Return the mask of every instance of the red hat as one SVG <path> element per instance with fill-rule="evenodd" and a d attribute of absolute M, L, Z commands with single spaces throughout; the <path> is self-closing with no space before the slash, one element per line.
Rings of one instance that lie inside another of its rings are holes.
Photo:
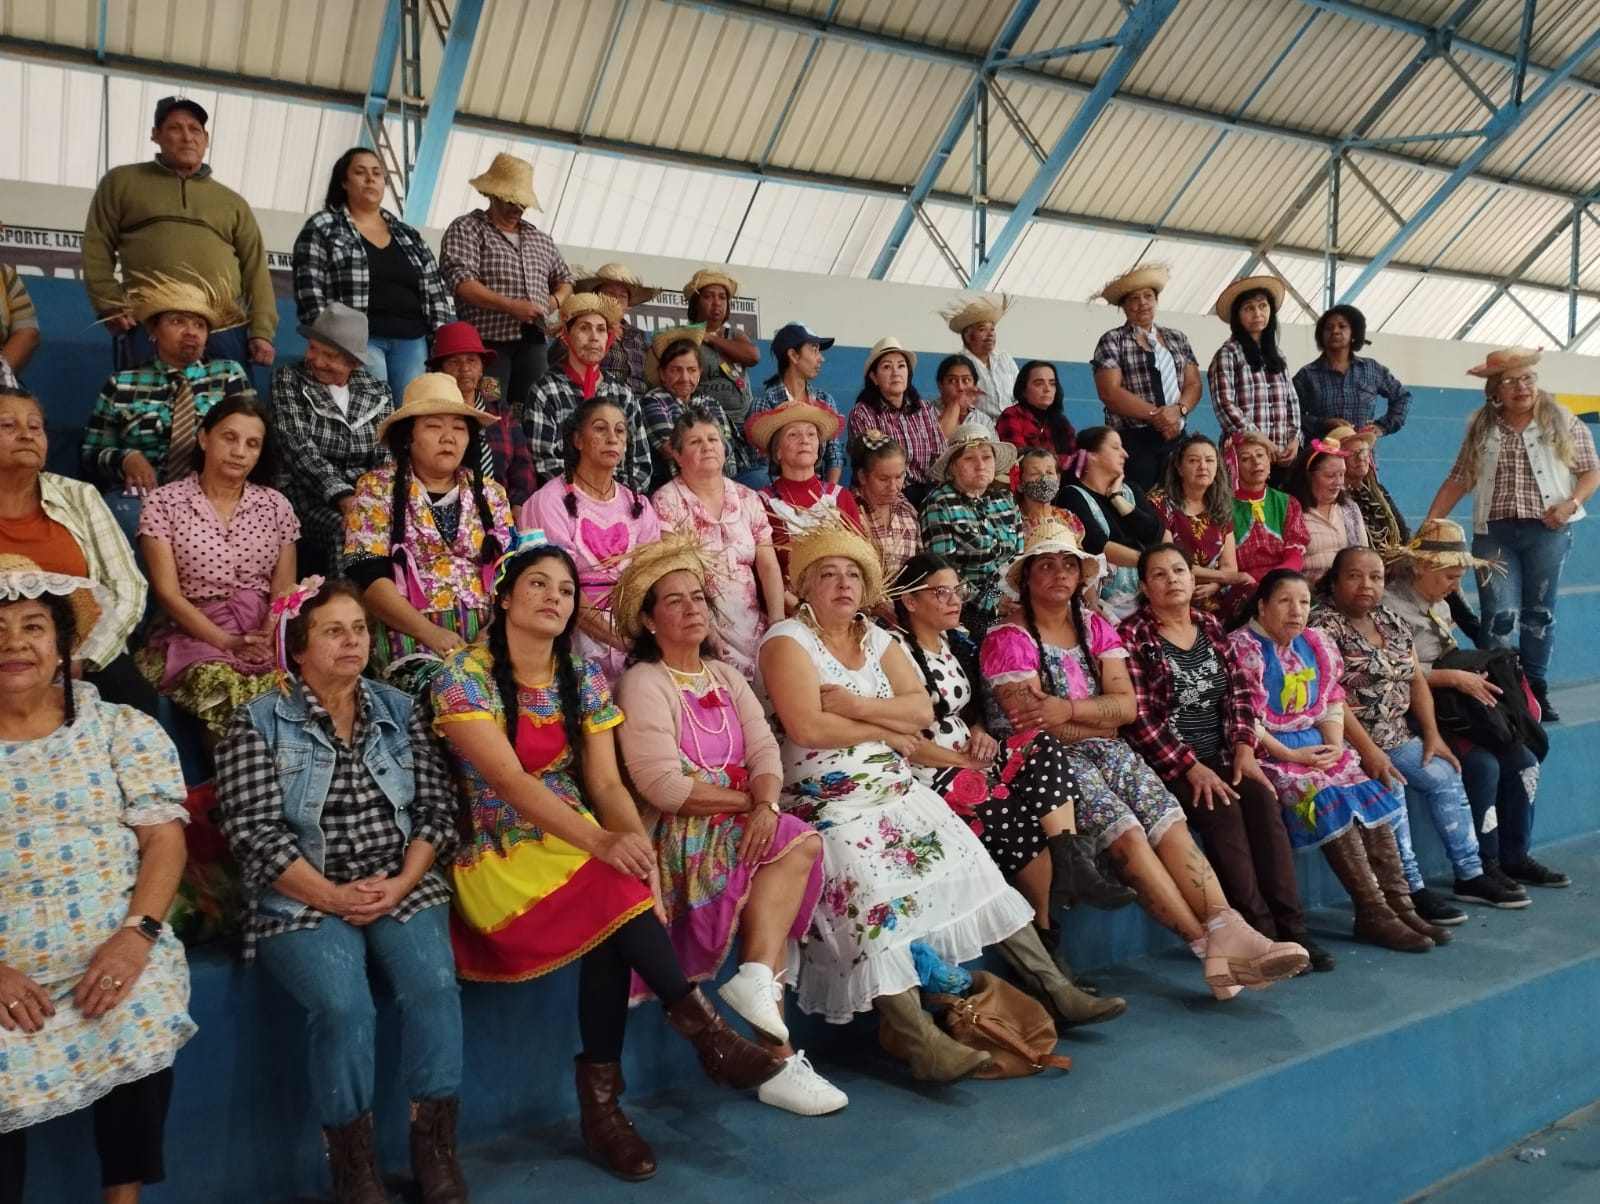
<path fill-rule="evenodd" d="M 496 353 L 483 345 L 480 335 L 471 323 L 464 321 L 457 321 L 442 326 L 435 332 L 433 352 L 426 362 L 427 369 L 437 372 L 445 359 L 453 355 L 464 354 L 478 354 L 486 366 L 494 361 Z"/>

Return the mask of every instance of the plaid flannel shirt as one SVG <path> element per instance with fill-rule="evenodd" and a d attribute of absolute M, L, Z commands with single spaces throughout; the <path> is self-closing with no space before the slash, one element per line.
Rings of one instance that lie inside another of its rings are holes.
<path fill-rule="evenodd" d="M 550 371 L 532 388 L 525 408 L 524 431 L 533 461 L 535 475 L 539 484 L 561 476 L 564 465 L 564 426 L 584 399 L 581 391 L 564 368 Z M 653 467 L 653 453 L 650 432 L 638 399 L 627 385 L 603 374 L 594 394 L 616 405 L 623 412 L 628 430 L 628 444 L 617 478 L 642 496 L 649 491 Z"/>
<path fill-rule="evenodd" d="M 843 471 L 847 464 L 844 436 L 824 442 L 816 469 L 820 477 L 833 468 Z M 745 420 L 746 426 L 755 415 L 774 409 L 790 399 L 786 387 L 779 381 L 754 398 Z M 838 407 L 828 393 L 812 390 L 809 394 L 810 400 L 838 413 Z M 746 444 L 751 450 L 750 466 L 765 464 L 767 460 L 766 448 L 753 446 L 746 439 Z"/>
<path fill-rule="evenodd" d="M 1301 408 L 1302 427 L 1306 440 L 1326 433 L 1327 419 L 1338 418 L 1358 430 L 1370 423 L 1386 434 L 1394 434 L 1403 428 L 1411 402 L 1411 394 L 1385 366 L 1373 359 L 1352 355 L 1348 370 L 1341 372 L 1332 369 L 1324 355 L 1302 367 L 1295 375 L 1292 382 Z M 1387 402 L 1385 414 L 1375 417 L 1376 402 L 1380 397 Z"/>
<path fill-rule="evenodd" d="M 1051 430 L 1044 420 L 1043 412 L 1026 403 L 1017 403 L 1002 412 L 996 424 L 998 439 L 1017 448 L 1019 452 L 1025 449 L 1038 449 L 1051 452 L 1057 456 L 1058 469 L 1064 474 L 1076 451 L 1076 433 L 1070 421 L 1066 421 L 1067 432 L 1067 446 L 1057 446 Z"/>
<path fill-rule="evenodd" d="M 158 361 L 112 374 L 102 388 L 85 428 L 82 446 L 82 467 L 90 479 L 104 488 L 120 488 L 123 482 L 123 461 L 135 451 L 144 455 L 161 483 L 167 483 L 165 460 L 169 448 L 172 413 L 170 404 L 175 391 L 171 376 L 181 371 L 193 393 L 196 422 L 203 418 L 214 405 L 229 397 L 255 394 L 250 380 L 237 362 L 224 359 L 203 359 L 178 370 Z"/>
<path fill-rule="evenodd" d="M 364 241 L 345 209 L 324 209 L 308 218 L 295 242 L 293 253 L 293 276 L 296 305 L 300 322 L 310 325 L 330 302 L 338 301 L 366 314 L 370 300 L 370 272 Z M 417 273 L 425 323 L 430 333 L 457 319 L 451 293 L 447 292 L 433 253 L 417 231 L 385 209 L 380 211 L 392 235 Z"/>
<path fill-rule="evenodd" d="M 923 549 L 947 560 L 974 593 L 963 612 L 993 618 L 998 611 L 1001 573 L 1023 549 L 1021 512 L 1011 494 L 998 485 L 974 499 L 948 482 L 933 489 L 925 499 L 920 515 Z"/>
<path fill-rule="evenodd" d="M 1464 440 L 1446 478 L 1475 491 L 1489 489 L 1492 493 L 1486 521 L 1536 519 L 1542 515 L 1546 505 L 1525 446 L 1522 433 L 1515 431 L 1501 418 L 1496 418 L 1501 442 L 1493 481 L 1476 480 L 1483 449 Z M 1580 474 L 1600 466 L 1593 437 L 1585 423 L 1575 415 L 1568 413 L 1566 419 L 1574 452 L 1573 473 Z"/>
<path fill-rule="evenodd" d="M 440 266 L 445 286 L 455 295 L 466 280 L 476 280 L 490 290 L 508 297 L 545 303 L 560 285 L 573 283 L 572 272 L 550 236 L 525 220 L 519 222 L 516 244 L 495 226 L 485 209 L 471 211 L 451 221 L 441 240 Z M 523 335 L 522 324 L 512 315 L 463 303 L 459 308 L 461 318 L 471 323 L 485 342 L 519 342 Z"/>
<path fill-rule="evenodd" d="M 739 452 L 743 449 L 743 441 L 736 438 L 725 411 L 715 400 L 697 393 L 686 402 L 681 402 L 666 388 L 657 388 L 642 396 L 641 406 L 649 434 L 653 468 L 650 493 L 676 476 L 672 463 L 663 450 L 670 438 L 676 418 L 686 409 L 697 406 L 704 409 L 715 418 L 725 449 L 724 477 L 734 478 L 747 466 L 740 464 Z"/>
<path fill-rule="evenodd" d="M 1140 344 L 1137 330 L 1130 322 L 1101 335 L 1091 359 L 1091 368 L 1095 370 L 1115 368 L 1121 372 L 1122 388 L 1158 407 L 1177 402 L 1177 398 L 1166 398 L 1153 352 Z M 1172 355 L 1180 392 L 1187 365 L 1198 363 L 1191 345 L 1182 331 L 1156 326 L 1154 331 Z M 1122 415 L 1107 407 L 1104 411 L 1105 425 L 1121 430 L 1133 430 L 1148 427 L 1150 423 Z"/>
<path fill-rule="evenodd" d="M 486 456 L 485 475 L 499 482 L 507 493 L 514 513 L 536 489 L 533 460 L 522 425 L 515 418 L 501 396 L 499 381 L 491 377 L 483 377 L 479 385 L 476 398 L 477 408 L 495 417 L 496 421 L 482 431 Z"/>
<path fill-rule="evenodd" d="M 1136 698 L 1136 718 L 1120 730 L 1128 742 L 1167 784 L 1179 780 L 1198 760 L 1191 747 L 1179 738 L 1169 721 L 1174 705 L 1173 676 L 1160 644 L 1158 620 L 1147 604 L 1143 605 L 1119 625 L 1118 632 L 1129 655 L 1126 663 Z M 1191 607 L 1191 617 L 1199 629 L 1199 638 L 1209 640 L 1217 652 L 1228 677 L 1228 692 L 1223 712 L 1224 745 L 1256 748 L 1255 719 L 1251 706 L 1251 680 L 1216 617 Z"/>
<path fill-rule="evenodd" d="M 897 495 L 885 514 L 881 515 L 874 511 L 860 493 L 855 492 L 856 504 L 864 531 L 879 552 L 886 580 L 892 582 L 908 560 L 920 552 L 922 543 L 917 511 L 903 494 Z"/>
<path fill-rule="evenodd" d="M 599 366 L 606 375 L 625 384 L 638 396 L 644 396 L 651 388 L 645 375 L 645 365 L 650 343 L 647 334 L 624 319 L 616 337 L 611 342 Z M 568 351 L 567 343 L 559 337 L 550 341 L 547 354 L 547 361 L 550 368 L 560 367 L 565 363 Z"/>
<path fill-rule="evenodd" d="M 854 440 L 873 430 L 879 431 L 895 440 L 905 449 L 908 479 L 923 484 L 928 483 L 928 471 L 931 465 L 946 449 L 947 439 L 938 421 L 938 413 L 926 399 L 912 403 L 908 402 L 897 409 L 885 405 L 881 409 L 858 403 L 852 408 L 846 423 L 847 438 Z"/>
<path fill-rule="evenodd" d="M 65 527 L 85 556 L 89 577 L 110 589 L 116 603 L 115 622 L 83 644 L 77 655 L 95 669 L 103 668 L 126 650 L 126 643 L 140 622 L 146 609 L 148 589 L 147 580 L 136 564 L 131 545 L 99 490 L 91 484 L 44 471 L 38 476 L 42 509 L 49 518 Z"/>
<path fill-rule="evenodd" d="M 1278 447 L 1283 448 L 1299 438 L 1301 422 L 1299 402 L 1287 371 L 1253 370 L 1237 340 L 1230 338 L 1216 353 L 1207 372 L 1214 410 L 1224 437 L 1243 432 L 1258 431 Z"/>

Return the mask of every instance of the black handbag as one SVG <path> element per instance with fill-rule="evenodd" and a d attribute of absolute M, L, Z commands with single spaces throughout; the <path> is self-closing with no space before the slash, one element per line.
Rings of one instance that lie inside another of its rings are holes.
<path fill-rule="evenodd" d="M 1501 691 L 1498 702 L 1492 708 L 1457 689 L 1440 689 L 1433 692 L 1437 724 L 1442 733 L 1462 738 L 1500 755 L 1525 746 L 1542 762 L 1549 752 L 1548 738 L 1541 724 L 1535 719 L 1529 705 L 1529 696 L 1516 651 L 1508 649 L 1474 650 L 1455 649 L 1438 658 L 1433 668 L 1459 670 L 1483 675 Z"/>

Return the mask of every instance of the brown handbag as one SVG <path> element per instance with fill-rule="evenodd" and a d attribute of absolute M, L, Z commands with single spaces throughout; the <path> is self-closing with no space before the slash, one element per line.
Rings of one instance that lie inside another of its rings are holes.
<path fill-rule="evenodd" d="M 944 1007 L 940 1022 L 947 1034 L 964 1045 L 990 1053 L 992 1065 L 973 1076 L 984 1080 L 1031 1076 L 1049 1068 L 1071 1070 L 1071 1059 L 1054 1053 L 1058 1035 L 1053 1022 L 1043 1005 L 1006 981 L 983 971 L 972 971 L 973 991 L 965 997 L 930 993 L 923 995 L 926 1002 Z"/>

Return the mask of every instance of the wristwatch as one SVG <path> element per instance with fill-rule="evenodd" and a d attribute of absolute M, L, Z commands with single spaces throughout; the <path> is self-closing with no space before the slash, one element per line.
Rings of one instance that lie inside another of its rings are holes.
<path fill-rule="evenodd" d="M 780 806 L 776 801 L 770 801 L 762 805 L 770 809 L 776 817 L 781 817 L 782 813 Z"/>
<path fill-rule="evenodd" d="M 160 921 L 147 915 L 131 915 L 124 921 L 123 928 L 137 930 L 140 935 L 152 943 L 158 941 L 162 934 L 162 925 Z"/>

